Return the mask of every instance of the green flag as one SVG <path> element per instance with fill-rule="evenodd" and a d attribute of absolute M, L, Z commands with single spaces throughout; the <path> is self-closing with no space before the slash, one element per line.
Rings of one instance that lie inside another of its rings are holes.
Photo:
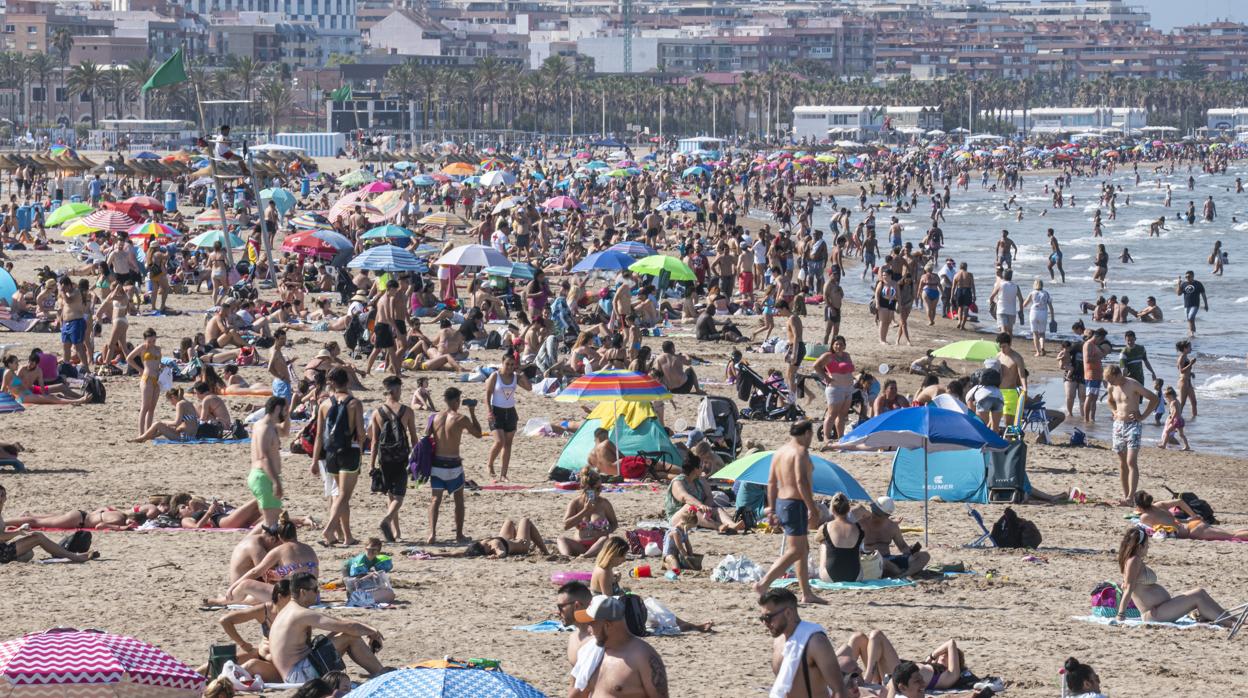
<path fill-rule="evenodd" d="M 330 92 L 331 101 L 338 102 L 344 102 L 352 99 L 352 89 L 348 84 Z"/>
<path fill-rule="evenodd" d="M 141 88 L 143 93 L 150 90 L 189 81 L 184 67 L 182 51 L 180 47 L 175 53 L 158 68 Z"/>

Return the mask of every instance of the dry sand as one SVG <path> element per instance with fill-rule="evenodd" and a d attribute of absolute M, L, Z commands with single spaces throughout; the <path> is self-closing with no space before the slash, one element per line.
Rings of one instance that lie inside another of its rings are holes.
<path fill-rule="evenodd" d="M 1113 696 L 1204 694 L 1205 687 L 1248 687 L 1239 647 L 1212 630 L 1114 629 L 1069 620 L 1088 613 L 1088 592 L 1101 580 L 1119 580 L 1112 551 L 1126 525 L 1123 508 L 1102 505 L 1022 506 L 1021 514 L 1037 523 L 1044 536 L 1043 563 L 1024 561 L 1024 552 L 962 549 L 977 533 L 960 504 L 933 504 L 930 534 L 935 562 L 965 562 L 980 574 L 883 591 L 826 593 L 830 606 L 802 608 L 803 618 L 823 624 L 835 640 L 857 630 L 884 629 L 904 657 L 921 659 L 948 637 L 958 638 L 975 673 L 1005 677 L 1011 696 L 1056 696 L 1058 666 L 1070 654 L 1094 665 Z M 202 597 L 222 591 L 228 556 L 239 535 L 219 532 L 98 533 L 100 560 L 84 565 L 9 565 L 0 567 L 0 584 L 11 591 L 0 603 L 4 637 L 59 626 L 102 628 L 147 639 L 194 666 L 206 660 L 209 644 L 227 640 L 215 621 L 222 613 L 197 610 Z M 110 379 L 108 404 L 63 408 L 39 406 L 0 418 L 0 439 L 26 443 L 29 475 L 4 475 L 10 514 L 132 505 L 155 493 L 189 492 L 246 502 L 247 446 L 166 446 L 125 444 L 136 431 L 139 386 L 131 379 Z M 402 604 L 393 610 L 333 612 L 377 626 L 387 637 L 381 660 L 391 666 L 442 656 L 498 658 L 505 668 L 554 696 L 566 691 L 565 635 L 533 635 L 508 628 L 554 617 L 552 571 L 591 569 L 591 562 L 529 559 L 420 561 L 398 558 L 395 575 Z M 685 619 L 716 622 L 714 634 L 651 639 L 668 666 L 673 696 L 763 695 L 771 680 L 767 634 L 759 624 L 753 595 L 743 586 L 713 583 L 705 573 L 682 578 L 629 580 L 635 592 L 657 596 Z M 1226 523 L 1247 525 L 1241 461 L 1212 454 L 1163 452 L 1149 446 L 1141 455 L 1142 488 L 1160 492 L 1162 483 L 1207 497 Z M 1245 600 L 1247 546 L 1233 543 L 1168 541 L 1155 545 L 1150 563 L 1171 593 L 1202 585 L 1226 605 Z M 1032 446 L 1029 471 L 1034 486 L 1059 493 L 1076 485 L 1100 499 L 1118 496 L 1117 461 L 1107 449 Z M 530 516 L 549 540 L 556 536 L 569 494 L 478 491 L 467 496 L 468 535 L 491 536 L 506 517 Z M 911 323 L 915 348 L 881 348 L 864 308 L 846 306 L 844 333 L 858 366 L 905 365 L 922 351 L 957 336 L 946 322 L 933 329 Z M 725 554 L 744 554 L 765 567 L 774 559 L 781 538 L 767 535 L 726 537 L 703 531 L 693 537 L 694 548 L 707 554 L 708 569 Z M 565 440 L 518 436 L 511 475 L 516 482 L 539 485 Z M 320 481 L 308 475 L 306 456 L 285 456 L 287 503 L 293 512 L 325 516 Z M 662 490 L 633 489 L 609 495 L 624 525 L 662 516 Z M 132 320 L 131 335 L 156 326 L 167 355 L 204 321 L 202 314 Z M 885 493 L 889 472 L 887 454 L 834 456 L 874 494 Z M 374 535 L 385 501 L 362 484 L 353 501 L 356 536 Z M 678 345 L 713 362 L 698 370 L 704 380 L 721 381 L 730 346 L 680 339 Z M 412 489 L 403 510 L 405 540 L 423 540 L 428 490 Z M 525 394 L 519 400 L 520 417 L 576 418 L 580 408 Z M 489 441 L 468 440 L 463 451 L 470 478 L 484 483 Z M 775 448 L 786 438 L 783 423 L 745 422 L 745 437 Z M 56 253 L 17 253 L 19 280 L 37 266 L 69 267 L 67 255 Z M 60 351 L 56 334 L 6 334 L 0 337 L 20 354 L 35 346 Z M 291 352 L 302 364 L 329 334 L 297 333 Z M 667 422 L 694 422 L 697 397 L 673 399 Z M 357 551 L 338 548 L 322 553 L 322 570 L 333 570 Z M 173 296 L 172 308 L 205 310 L 207 295 Z M 922 503 L 905 502 L 897 510 L 907 524 L 921 523 Z M 375 374 L 361 395 L 367 408 L 377 403 L 381 375 Z M 449 374 L 430 374 L 435 395 L 452 383 Z M 822 336 L 820 313 L 813 307 L 806 332 Z M 228 398 L 236 416 L 259 399 Z M 755 366 L 779 366 L 773 355 L 753 355 Z M 265 382 L 263 367 L 240 371 L 249 380 Z M 979 506 L 990 524 L 1004 507 Z M 917 388 L 917 377 L 901 375 L 906 393 Z M 448 506 L 440 530 L 450 534 Z M 164 402 L 157 418 L 170 417 Z M 243 632 L 258 640 L 253 625 Z"/>

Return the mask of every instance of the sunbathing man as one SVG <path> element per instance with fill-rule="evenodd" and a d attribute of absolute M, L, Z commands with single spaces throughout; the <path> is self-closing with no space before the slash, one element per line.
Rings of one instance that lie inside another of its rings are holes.
<path fill-rule="evenodd" d="M 1210 525 L 1197 514 L 1188 503 L 1181 499 L 1165 501 L 1155 501 L 1151 495 L 1142 490 L 1136 492 L 1133 499 L 1136 512 L 1140 515 L 1140 522 L 1154 529 L 1167 528 L 1172 530 L 1177 538 L 1201 540 L 1248 540 L 1248 528 L 1232 531 Z M 1181 522 L 1170 512 L 1175 507 L 1186 513 L 1188 518 Z"/>
<path fill-rule="evenodd" d="M 595 443 L 587 457 L 588 466 L 607 476 L 619 476 L 618 462 L 620 458 L 620 454 L 615 444 L 610 441 L 608 429 L 603 428 L 597 428 L 594 433 Z"/>
<path fill-rule="evenodd" d="M 624 619 L 624 604 L 618 597 L 594 596 L 586 610 L 575 612 L 574 617 L 577 622 L 590 625 L 594 640 L 593 644 L 586 642 L 573 671 L 573 688 L 569 693 L 569 698 L 668 698 L 669 690 L 665 665 L 656 651 L 648 644 L 631 633 Z"/>
<path fill-rule="evenodd" d="M 878 550 L 884 557 L 883 576 L 892 578 L 909 577 L 923 569 L 930 560 L 930 555 L 920 550 L 921 544 L 917 542 L 912 545 L 907 545 L 899 525 L 890 517 L 895 511 L 895 503 L 890 497 L 882 496 L 871 503 L 869 511 L 861 507 L 856 508 L 856 520 L 865 533 L 862 545 L 864 551 Z M 890 545 L 895 545 L 900 552 L 896 555 L 890 555 Z"/>
<path fill-rule="evenodd" d="M 381 648 L 383 636 L 377 629 L 362 623 L 338 619 L 309 609 L 318 600 L 319 586 L 316 576 L 306 572 L 298 572 L 291 577 L 291 602 L 275 615 L 270 632 L 270 643 L 272 662 L 287 683 L 302 684 L 319 677 L 309 658 L 314 646 L 309 641 L 314 630 L 322 630 L 331 633 L 325 637 L 337 653 L 349 655 L 371 678 L 386 671 L 374 654 Z"/>
<path fill-rule="evenodd" d="M 698 393 L 703 392 L 693 368 L 691 359 L 688 355 L 676 353 L 674 343 L 670 340 L 665 340 L 662 344 L 662 352 L 655 360 L 654 364 L 662 373 L 662 383 L 673 393 L 679 394 Z"/>
<path fill-rule="evenodd" d="M 800 620 L 796 596 L 785 588 L 768 589 L 760 596 L 757 603 L 762 609 L 759 619 L 774 639 L 771 660 L 772 669 L 776 677 L 770 692 L 771 697 L 828 696 L 835 698 L 847 698 L 850 694 L 846 689 L 838 655 L 822 627 L 816 624 Z"/>

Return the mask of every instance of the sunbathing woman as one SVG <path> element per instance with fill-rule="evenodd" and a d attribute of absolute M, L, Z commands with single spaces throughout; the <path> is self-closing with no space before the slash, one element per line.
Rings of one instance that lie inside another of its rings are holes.
<path fill-rule="evenodd" d="M 262 518 L 258 502 L 252 498 L 242 507 L 235 507 L 214 498 L 210 503 L 201 498 L 179 495 L 174 497 L 174 509 L 181 520 L 183 528 L 205 528 L 246 529 L 259 522 Z"/>
<path fill-rule="evenodd" d="M 231 585 L 224 597 L 230 601 L 251 598 L 257 601 L 270 597 L 274 583 L 297 572 L 307 572 L 317 576 L 319 572 L 319 560 L 313 548 L 297 541 L 297 529 L 286 511 L 282 511 L 276 526 L 279 544 L 268 552 L 260 562 Z"/>
<path fill-rule="evenodd" d="M 29 562 L 33 557 L 33 549 L 41 548 L 54 558 L 65 559 L 79 563 L 98 558 L 100 552 L 78 553 L 70 552 L 51 540 L 42 532 L 23 530 L 15 531 L 0 531 L 0 566 L 12 562 Z M 0 513 L 7 498 L 7 491 L 0 485 Z M 0 514 L 0 521 L 4 520 Z"/>
<path fill-rule="evenodd" d="M 1134 498 L 1135 509 L 1140 517 L 1140 522 L 1154 529 L 1165 527 L 1172 529 L 1177 538 L 1203 540 L 1248 540 L 1248 530 L 1243 529 L 1232 531 L 1209 525 L 1185 502 L 1180 499 L 1164 501 L 1155 501 L 1151 495 L 1143 491 L 1138 491 Z M 1189 517 L 1181 523 L 1170 510 L 1177 507 Z"/>
<path fill-rule="evenodd" d="M 0 391 L 10 393 L 17 402 L 25 404 L 56 405 L 79 405 L 84 404 L 90 399 L 87 395 L 71 401 L 48 393 L 46 388 L 40 385 L 28 385 L 19 375 L 19 361 L 17 355 L 6 355 L 2 362 L 4 369 L 3 376 L 0 380 Z"/>
<path fill-rule="evenodd" d="M 482 557 L 490 559 L 501 559 L 513 556 L 526 556 L 535 551 L 544 556 L 549 555 L 549 551 L 540 533 L 530 519 L 526 517 L 518 520 L 506 519 L 497 536 L 484 538 L 470 544 L 466 550 L 461 553 L 446 555 L 446 557 Z"/>
<path fill-rule="evenodd" d="M 966 666 L 963 652 L 958 648 L 956 640 L 950 639 L 938 647 L 922 662 L 916 663 L 928 692 L 950 690 L 963 684 L 963 676 L 969 677 L 973 676 Z M 885 676 L 895 673 L 901 662 L 894 647 L 889 642 L 881 642 L 876 645 L 878 655 L 867 659 L 863 677 L 867 682 L 883 684 Z"/>
<path fill-rule="evenodd" d="M 597 554 L 604 540 L 618 529 L 618 523 L 614 509 L 609 501 L 601 496 L 602 484 L 602 477 L 595 469 L 587 467 L 580 473 L 580 482 L 581 492 L 567 506 L 564 517 L 565 530 L 576 529 L 576 534 L 560 536 L 556 542 L 559 552 L 563 555 L 589 557 Z"/>
<path fill-rule="evenodd" d="M 1117 559 L 1123 578 L 1122 591 L 1119 597 L 1118 620 L 1126 619 L 1127 603 L 1132 600 L 1140 610 L 1144 620 L 1156 622 L 1173 622 L 1191 613 L 1201 622 L 1216 622 L 1229 626 L 1234 618 L 1221 619 L 1225 609 L 1212 599 L 1204 588 L 1195 588 L 1174 596 L 1158 583 L 1154 572 L 1145 562 L 1149 544 L 1149 537 L 1144 528 L 1133 526 L 1124 533 L 1120 543 Z"/>
<path fill-rule="evenodd" d="M 185 440 L 194 436 L 199 426 L 197 405 L 186 398 L 184 388 L 173 388 L 165 392 L 166 399 L 175 410 L 174 420 L 155 422 L 144 432 L 140 436 L 128 440 L 129 443 L 140 443 L 154 439 L 158 437 L 170 440 L 179 441 Z"/>

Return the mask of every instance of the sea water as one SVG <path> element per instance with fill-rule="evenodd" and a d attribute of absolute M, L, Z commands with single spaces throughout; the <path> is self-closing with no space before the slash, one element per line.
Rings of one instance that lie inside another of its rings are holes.
<path fill-rule="evenodd" d="M 1248 436 L 1244 432 L 1244 411 L 1248 406 L 1248 369 L 1245 364 L 1248 314 L 1248 194 L 1234 194 L 1236 176 L 1248 180 L 1248 167 L 1231 168 L 1226 175 L 1209 175 L 1183 167 L 1171 175 L 1152 175 L 1152 167 L 1141 166 L 1139 185 L 1129 167 L 1108 176 L 1074 178 L 1064 194 L 1075 197 L 1075 206 L 1052 208 L 1052 177 L 1026 173 L 1021 192 L 983 190 L 974 175 L 968 191 L 955 190 L 941 226 L 946 241 L 940 256 L 966 262 L 976 281 L 982 332 L 997 332 L 986 301 L 992 290 L 996 244 L 1005 228 L 1018 246 L 1013 278 L 1026 298 L 1036 277 L 1052 295 L 1059 332 L 1066 335 L 1077 318 L 1091 328 L 1104 326 L 1116 348 L 1122 345 L 1124 332 L 1131 329 L 1148 352 L 1150 362 L 1166 386 L 1175 386 L 1177 377 L 1175 343 L 1187 336 L 1181 297 L 1175 294 L 1176 281 L 1188 269 L 1206 288 L 1210 309 L 1199 313 L 1193 347 L 1200 418 L 1187 420 L 1186 433 L 1194 449 L 1248 455 Z M 1104 243 L 1110 259 L 1105 295 L 1129 296 L 1131 308 L 1142 309 L 1148 296 L 1154 296 L 1166 319 L 1161 323 L 1096 323 L 1079 311 L 1081 301 L 1095 302 L 1099 288 L 1092 278 L 1096 245 Z M 930 202 L 921 196 L 913 212 L 893 214 L 887 206 L 877 213 L 877 238 L 886 243 L 891 216 L 896 215 L 904 227 L 903 240 L 919 246 L 929 226 Z M 1110 221 L 1108 207 L 1101 208 L 1103 237 L 1093 237 L 1093 219 L 1103 181 L 1122 186 L 1117 202 L 1117 218 Z M 1086 426 L 1078 416 L 1057 429 L 1059 444 L 1074 425 L 1097 437 L 1108 439 L 1111 418 L 1102 398 L 1095 425 Z M 1066 284 L 1049 280 L 1047 229 L 1052 227 L 1063 250 Z M 1034 358 L 1030 339 L 1015 339 L 1015 346 L 1030 367 L 1056 372 L 1055 354 L 1061 345 L 1049 340 L 1049 358 Z M 853 263 L 842 280 L 848 299 L 865 303 L 870 299 L 871 283 L 860 279 L 861 268 Z M 1032 392 L 1044 392 L 1048 408 L 1065 410 L 1061 379 L 1050 379 Z M 1214 276 L 1207 260 L 1216 240 L 1229 257 L 1223 276 Z M 815 228 L 827 231 L 832 208 L 828 201 L 815 216 Z M 856 197 L 844 196 L 837 203 L 851 209 L 854 225 L 863 218 Z M 1218 215 L 1212 223 L 1201 220 L 1203 202 L 1212 194 Z M 1164 215 L 1168 221 L 1160 238 L 1149 238 L 1149 223 Z M 1198 218 L 1193 226 L 1178 220 L 1190 200 L 1195 203 Z M 1023 208 L 1024 220 L 1017 220 L 1017 207 L 1007 211 L 1003 206 L 1012 194 Z M 910 323 L 925 323 L 925 312 L 917 307 L 910 317 Z M 1118 259 L 1126 246 L 1136 262 L 1123 265 Z M 1157 441 L 1161 428 L 1145 430 L 1145 440 Z M 1171 208 L 1164 207 L 1167 183 L 1173 190 Z M 967 371 L 971 365 L 954 361 L 953 367 Z M 1195 188 L 1188 190 L 1188 175 L 1195 178 Z M 1145 371 L 1146 387 L 1152 389 L 1150 375 Z M 1018 323 L 1026 330 L 1026 313 Z"/>

